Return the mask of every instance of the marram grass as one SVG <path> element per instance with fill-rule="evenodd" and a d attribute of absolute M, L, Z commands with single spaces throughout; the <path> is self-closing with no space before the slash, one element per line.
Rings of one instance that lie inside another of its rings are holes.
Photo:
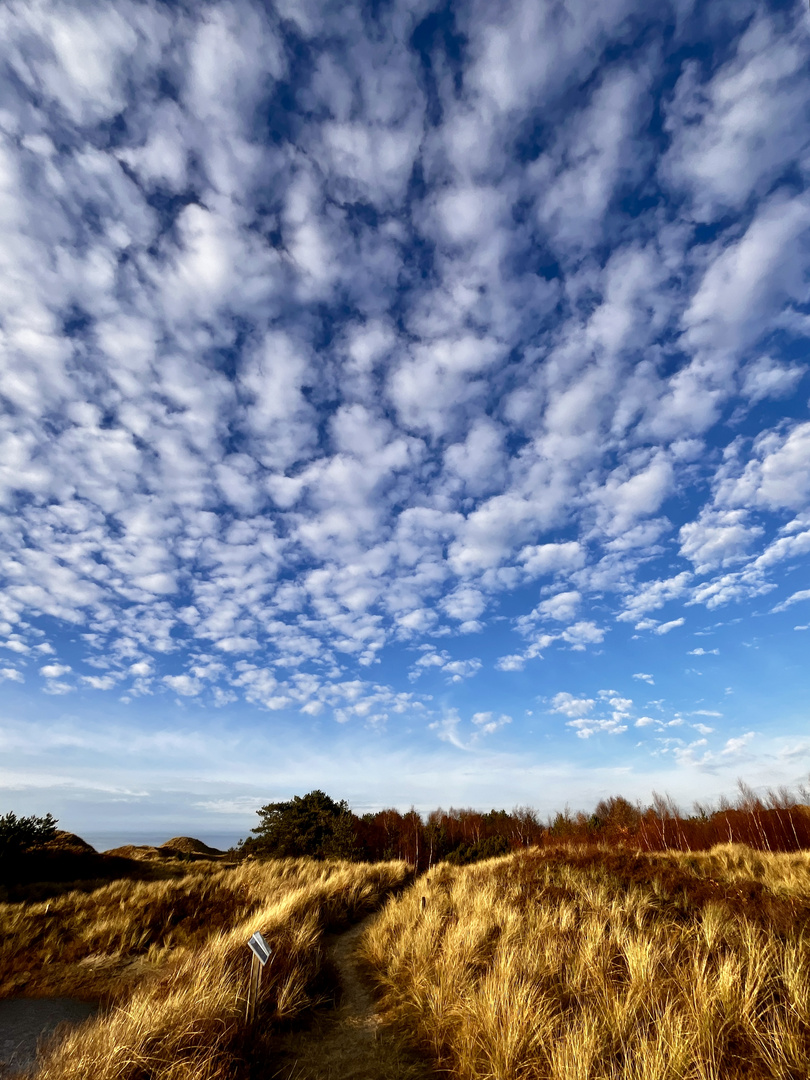
<path fill-rule="evenodd" d="M 438 867 L 388 904 L 364 935 L 362 949 L 389 1021 L 423 1047 L 443 1074 L 465 1080 L 806 1080 L 810 1075 L 810 854 L 769 855 L 735 845 L 696 854 L 641 855 L 610 852 L 528 852 L 464 868 Z"/>
<path fill-rule="evenodd" d="M 378 906 L 384 896 L 407 881 L 410 869 L 402 862 L 371 865 L 287 859 L 244 864 L 232 869 L 201 867 L 179 881 L 142 883 L 115 882 L 89 893 L 67 893 L 47 904 L 0 904 L 0 933 L 4 996 L 21 989 L 20 978 L 39 993 L 102 993 L 108 1004 L 98 1016 L 76 1028 L 43 1057 L 36 1080 L 233 1080 L 246 1077 L 261 1063 L 266 1033 L 316 1003 L 324 991 L 322 938 L 325 930 L 346 925 Z M 274 952 L 264 973 L 257 1023 L 249 1030 L 244 1020 L 250 959 L 247 939 L 259 929 Z"/>

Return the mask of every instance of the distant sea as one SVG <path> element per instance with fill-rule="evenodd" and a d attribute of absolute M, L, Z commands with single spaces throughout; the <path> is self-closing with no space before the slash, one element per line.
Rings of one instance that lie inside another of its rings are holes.
<path fill-rule="evenodd" d="M 249 836 L 249 828 L 242 833 L 232 832 L 190 831 L 179 830 L 173 831 L 114 832 L 79 831 L 78 835 L 100 852 L 127 845 L 141 845 L 160 846 L 175 836 L 189 836 L 202 841 L 211 847 L 221 850 L 226 850 L 237 844 L 238 840 Z"/>

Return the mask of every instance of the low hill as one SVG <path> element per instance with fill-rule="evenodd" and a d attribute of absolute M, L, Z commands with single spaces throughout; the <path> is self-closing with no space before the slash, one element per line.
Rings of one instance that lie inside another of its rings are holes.
<path fill-rule="evenodd" d="M 140 860 L 157 860 L 177 858 L 181 858 L 192 861 L 205 860 L 219 860 L 225 857 L 225 853 L 209 846 L 197 839 L 185 836 L 173 838 L 160 846 L 144 845 L 125 845 L 109 850 L 105 854 Z"/>
<path fill-rule="evenodd" d="M 45 845 L 45 849 L 51 851 L 92 854 L 98 854 L 97 850 L 82 838 L 75 834 L 64 830 L 57 830 L 55 835 L 52 840 Z"/>
<path fill-rule="evenodd" d="M 139 845 L 128 844 L 105 850 L 104 854 L 110 856 L 124 857 L 130 859 L 158 859 L 162 857 L 167 857 L 165 853 L 161 854 L 161 849 L 157 847 L 149 845 Z"/>
<path fill-rule="evenodd" d="M 160 846 L 162 850 L 168 849 L 172 851 L 177 851 L 186 854 L 193 854 L 204 855 L 212 857 L 220 857 L 225 854 L 220 850 L 210 847 L 200 840 L 186 836 L 181 836 L 170 839 Z"/>

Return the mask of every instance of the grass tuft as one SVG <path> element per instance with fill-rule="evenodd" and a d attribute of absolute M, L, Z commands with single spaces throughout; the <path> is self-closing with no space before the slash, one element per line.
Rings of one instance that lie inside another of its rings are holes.
<path fill-rule="evenodd" d="M 642 854 L 610 851 L 533 851 L 461 868 L 440 866 L 387 904 L 360 943 L 364 962 L 373 973 L 385 1018 L 426 1052 L 439 1069 L 461 1080 L 749 1080 L 765 1077 L 804 1080 L 810 1075 L 810 862 L 808 854 L 770 854 L 727 844 L 704 853 Z"/>
<path fill-rule="evenodd" d="M 245 863 L 228 869 L 199 864 L 181 879 L 161 882 L 113 882 L 91 892 L 68 892 L 47 904 L 0 904 L 0 969 L 5 973 L 0 994 L 8 997 L 23 990 L 29 995 L 102 997 L 106 1007 L 97 1016 L 73 1030 L 46 1052 L 36 1073 L 37 1080 L 226 1080 L 266 1073 L 269 1033 L 333 994 L 322 946 L 323 932 L 351 923 L 380 904 L 384 896 L 407 882 L 410 872 L 404 863 L 356 864 L 291 859 Z M 264 971 L 256 1025 L 245 1023 L 250 956 L 246 941 L 256 929 L 264 935 L 274 954 Z"/>

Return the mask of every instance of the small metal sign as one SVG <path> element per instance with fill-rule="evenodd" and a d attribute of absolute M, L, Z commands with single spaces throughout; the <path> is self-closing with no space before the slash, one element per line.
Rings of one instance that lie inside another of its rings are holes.
<path fill-rule="evenodd" d="M 257 931 L 249 939 L 248 944 L 253 954 L 251 958 L 251 968 L 246 1007 L 246 1019 L 249 1024 L 255 1019 L 256 1010 L 260 992 L 262 970 L 272 955 L 271 950 L 261 933 Z"/>
<path fill-rule="evenodd" d="M 250 948 L 258 959 L 263 968 L 266 964 L 271 956 L 271 950 L 260 932 L 256 931 L 252 936 L 248 942 Z"/>

